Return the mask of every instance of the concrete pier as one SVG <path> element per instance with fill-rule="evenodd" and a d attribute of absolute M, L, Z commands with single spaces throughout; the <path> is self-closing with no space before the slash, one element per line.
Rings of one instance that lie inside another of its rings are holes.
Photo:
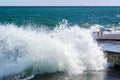
<path fill-rule="evenodd" d="M 102 36 L 97 36 L 96 39 L 98 42 L 105 42 L 114 43 L 112 42 L 116 43 L 119 43 L 120 45 L 120 34 L 106 34 Z M 107 58 L 107 61 L 115 64 L 115 65 L 119 65 L 120 67 L 120 52 L 114 51 L 110 50 L 112 51 L 108 50 L 103 50 Z"/>
<path fill-rule="evenodd" d="M 112 63 L 116 65 L 119 65 L 120 67 L 120 52 L 110 51 L 106 51 L 108 50 L 104 51 L 105 54 L 107 58 L 107 61 Z"/>

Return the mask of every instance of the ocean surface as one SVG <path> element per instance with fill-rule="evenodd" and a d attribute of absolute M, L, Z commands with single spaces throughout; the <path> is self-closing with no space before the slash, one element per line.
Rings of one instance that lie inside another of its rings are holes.
<path fill-rule="evenodd" d="M 106 58 L 101 48 L 106 48 L 104 49 L 110 48 L 111 44 L 102 44 L 102 47 L 98 45 L 96 41 L 94 39 L 92 33 L 93 29 L 97 27 L 103 27 L 112 30 L 114 34 L 116 29 L 119 34 L 120 20 L 120 7 L 94 7 L 96 6 L 88 7 L 81 6 L 79 7 L 64 6 L 62 7 L 57 6 L 51 7 L 53 6 L 43 7 L 44 6 L 38 7 L 40 6 L 32 7 L 18 7 L 20 6 L 10 7 L 11 6 L 3 7 L 1 5 L 0 10 L 0 80 L 120 80 L 120 70 L 115 68 L 111 67 L 111 63 L 108 63 Z M 119 48 L 115 49 L 119 51 Z"/>
<path fill-rule="evenodd" d="M 67 19 L 71 25 L 80 25 L 84 27 L 89 27 L 94 24 L 96 24 L 103 25 L 107 27 L 118 26 L 120 25 L 120 7 L 0 7 L 0 23 L 3 24 L 14 24 L 19 26 L 24 25 L 35 25 L 39 27 L 42 25 L 48 26 L 55 27 L 55 25 L 59 24 L 62 19 Z"/>

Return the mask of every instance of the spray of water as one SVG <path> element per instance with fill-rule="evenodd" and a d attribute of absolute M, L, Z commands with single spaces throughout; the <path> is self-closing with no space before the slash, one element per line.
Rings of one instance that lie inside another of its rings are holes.
<path fill-rule="evenodd" d="M 53 30 L 39 29 L 40 30 L 34 29 L 34 30 L 30 28 L 29 29 L 21 28 L 16 27 L 18 26 L 12 25 L 0 25 L 0 72 L 0 77 L 7 75 L 11 75 L 19 73 L 21 73 L 25 75 L 29 74 L 30 75 L 48 73 L 52 73 L 57 71 L 61 71 L 65 72 L 69 74 L 79 74 L 87 70 L 100 70 L 105 68 L 106 60 L 102 51 L 101 52 L 97 44 L 94 40 L 91 35 L 91 31 L 88 29 L 83 29 L 76 25 L 74 26 L 68 26 L 67 22 L 66 22 L 56 26 Z"/>

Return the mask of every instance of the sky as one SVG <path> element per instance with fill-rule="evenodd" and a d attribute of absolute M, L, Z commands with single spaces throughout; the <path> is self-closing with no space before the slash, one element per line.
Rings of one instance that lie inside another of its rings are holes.
<path fill-rule="evenodd" d="M 82 6 L 80 5 L 87 6 L 120 6 L 120 0 L 0 0 L 0 6 Z"/>

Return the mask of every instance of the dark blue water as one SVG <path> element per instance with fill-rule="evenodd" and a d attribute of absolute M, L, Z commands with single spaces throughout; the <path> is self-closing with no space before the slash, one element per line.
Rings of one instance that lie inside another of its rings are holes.
<path fill-rule="evenodd" d="M 66 19 L 70 22 L 68 23 L 72 25 L 78 24 L 76 25 L 82 25 L 84 27 L 89 27 L 91 25 L 96 24 L 103 25 L 108 27 L 115 26 L 119 26 L 120 24 L 120 7 L 0 7 L 0 23 L 3 24 L 14 24 L 19 26 L 22 25 L 34 25 L 39 26 L 43 25 L 52 27 L 58 24 L 62 19 Z"/>

